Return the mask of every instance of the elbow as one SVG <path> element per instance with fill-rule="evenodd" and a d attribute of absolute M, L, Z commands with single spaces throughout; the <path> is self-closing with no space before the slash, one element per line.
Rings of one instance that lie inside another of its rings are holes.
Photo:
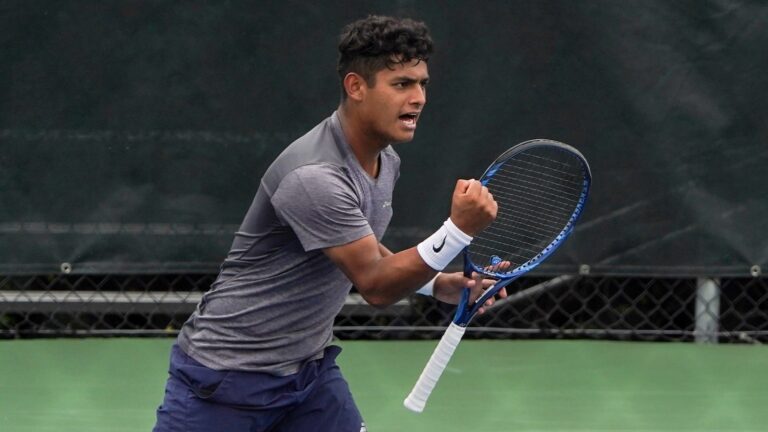
<path fill-rule="evenodd" d="M 379 309 L 383 309 L 392 305 L 396 303 L 396 301 L 391 301 L 393 300 L 381 298 L 379 297 L 380 298 L 365 299 L 367 303 L 375 308 Z"/>
<path fill-rule="evenodd" d="M 374 307 L 379 309 L 383 309 L 396 303 L 398 299 L 394 299 L 374 289 L 367 289 L 358 287 L 358 291 L 365 302 Z"/>

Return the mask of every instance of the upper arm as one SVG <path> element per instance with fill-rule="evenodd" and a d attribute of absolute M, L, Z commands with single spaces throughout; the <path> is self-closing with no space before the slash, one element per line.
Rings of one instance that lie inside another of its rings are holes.
<path fill-rule="evenodd" d="M 338 168 L 326 165 L 307 165 L 296 169 L 285 175 L 271 197 L 271 201 L 279 220 L 290 227 L 306 251 L 342 245 L 369 235 L 373 232 L 360 207 L 359 199 L 349 181 Z"/>

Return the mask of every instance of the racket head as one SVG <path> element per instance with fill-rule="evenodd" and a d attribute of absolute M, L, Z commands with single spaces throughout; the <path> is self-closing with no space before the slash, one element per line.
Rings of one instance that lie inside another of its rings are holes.
<path fill-rule="evenodd" d="M 486 170 L 480 180 L 489 190 L 498 204 L 497 217 L 488 227 L 476 236 L 464 252 L 465 264 L 465 273 L 476 272 L 501 280 L 514 279 L 536 267 L 557 249 L 573 230 L 574 225 L 582 213 L 591 186 L 591 170 L 585 157 L 573 147 L 558 141 L 543 139 L 535 139 L 515 145 L 497 158 Z M 484 297 L 489 297 L 502 287 L 493 287 L 494 292 Z"/>

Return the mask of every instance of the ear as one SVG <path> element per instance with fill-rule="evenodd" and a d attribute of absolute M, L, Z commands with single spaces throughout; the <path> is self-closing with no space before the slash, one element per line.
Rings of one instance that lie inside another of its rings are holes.
<path fill-rule="evenodd" d="M 367 85 L 363 77 L 353 72 L 349 72 L 344 78 L 343 83 L 344 89 L 347 94 L 347 98 L 357 101 L 361 101 L 364 95 L 367 88 Z"/>

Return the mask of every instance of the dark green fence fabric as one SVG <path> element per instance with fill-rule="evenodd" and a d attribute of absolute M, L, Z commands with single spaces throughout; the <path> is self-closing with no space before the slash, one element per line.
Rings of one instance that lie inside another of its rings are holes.
<path fill-rule="evenodd" d="M 413 16 L 430 24 L 437 49 L 430 65 L 429 101 L 414 142 L 396 146 L 404 161 L 394 204 L 395 216 L 385 243 L 395 250 L 411 246 L 433 231 L 448 213 L 450 196 L 456 177 L 478 177 L 493 157 L 514 143 L 543 136 L 576 145 L 590 160 L 594 176 L 593 194 L 574 237 L 538 271 L 546 274 L 573 273 L 588 266 L 591 274 L 747 276 L 768 267 L 768 199 L 768 178 L 762 171 L 768 158 L 767 93 L 768 6 L 758 2 L 718 1 L 453 1 L 139 2 L 124 1 L 6 1 L 0 10 L 0 273 L 139 273 L 216 271 L 269 162 L 288 144 L 332 112 L 340 98 L 335 69 L 337 37 L 343 24 L 371 13 Z"/>

